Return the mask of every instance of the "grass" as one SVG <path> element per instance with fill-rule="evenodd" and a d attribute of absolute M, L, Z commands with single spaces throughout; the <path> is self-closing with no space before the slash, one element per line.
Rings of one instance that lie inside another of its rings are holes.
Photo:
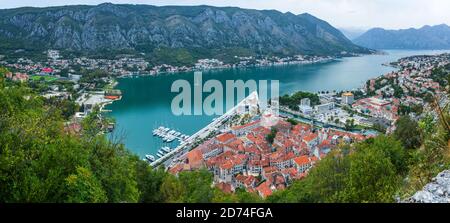
<path fill-rule="evenodd" d="M 57 80 L 59 78 L 51 76 L 46 76 L 32 75 L 30 78 L 31 80 L 36 81 L 44 80 L 46 82 L 52 82 Z"/>

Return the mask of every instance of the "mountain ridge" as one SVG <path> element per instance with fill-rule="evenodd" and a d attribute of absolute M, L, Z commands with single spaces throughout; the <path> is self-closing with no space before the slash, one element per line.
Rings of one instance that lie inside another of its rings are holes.
<path fill-rule="evenodd" d="M 351 53 L 369 53 L 370 50 L 355 45 L 338 30 L 326 22 L 306 13 L 298 15 L 271 10 L 244 9 L 236 7 L 191 6 L 163 6 L 118 4 L 104 3 L 96 6 L 82 5 L 60 6 L 41 8 L 30 7 L 0 10 L 0 38 L 4 43 L 0 45 L 0 49 L 35 48 L 51 48 L 78 51 L 119 50 L 129 50 L 144 53 L 151 53 L 156 49 L 164 48 L 175 49 L 189 49 L 189 53 L 199 51 L 203 54 L 209 54 L 205 51 L 212 51 L 216 52 L 231 49 L 235 52 L 241 51 L 245 54 L 266 54 L 287 55 L 300 54 L 337 55 L 344 51 Z"/>
<path fill-rule="evenodd" d="M 395 30 L 391 29 L 375 28 L 369 30 L 353 41 L 357 45 L 374 49 L 412 49 L 427 50 L 450 49 L 450 27 L 445 24 L 431 26 L 427 25 L 417 29 L 413 28 Z"/>

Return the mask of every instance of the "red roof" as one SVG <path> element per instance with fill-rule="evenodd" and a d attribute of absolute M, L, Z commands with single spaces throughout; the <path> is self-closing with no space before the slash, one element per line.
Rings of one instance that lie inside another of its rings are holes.
<path fill-rule="evenodd" d="M 244 125 L 232 127 L 233 130 L 238 130 L 248 127 L 249 127 L 257 124 L 261 121 L 259 120 L 252 122 Z"/>
<path fill-rule="evenodd" d="M 317 134 L 312 133 L 304 137 L 304 139 L 306 142 L 310 142 L 316 139 L 318 136 Z"/>
<path fill-rule="evenodd" d="M 107 95 L 106 97 L 105 95 L 105 99 L 115 100 L 120 99 L 120 96 Z"/>
<path fill-rule="evenodd" d="M 181 163 L 179 163 L 173 167 L 169 169 L 169 173 L 173 174 L 174 175 L 178 174 L 180 172 L 184 169 L 184 165 Z"/>
<path fill-rule="evenodd" d="M 235 138 L 235 135 L 231 133 L 227 133 L 220 135 L 216 137 L 219 142 L 224 143 L 225 143 L 234 138 Z"/>
<path fill-rule="evenodd" d="M 246 179 L 246 176 L 242 175 L 243 174 L 239 174 L 235 177 L 236 181 L 241 182 L 243 183 Z"/>
<path fill-rule="evenodd" d="M 49 73 L 53 72 L 53 69 L 51 68 L 45 67 L 47 68 L 43 68 L 42 71 L 42 72 Z"/>
<path fill-rule="evenodd" d="M 269 186 L 268 182 L 267 181 L 263 183 L 256 188 L 256 189 L 260 194 L 263 198 L 265 198 L 271 195 L 272 195 L 272 191 Z"/>
<path fill-rule="evenodd" d="M 310 158 L 308 156 L 304 155 L 305 156 L 300 156 L 294 159 L 294 161 L 296 164 L 301 166 L 302 165 L 306 165 L 310 163 L 311 163 Z"/>
<path fill-rule="evenodd" d="M 221 164 L 220 167 L 222 169 L 226 169 L 228 170 L 232 168 L 233 166 L 233 162 L 232 164 L 231 160 L 227 160 Z"/>
<path fill-rule="evenodd" d="M 203 157 L 201 151 L 197 149 L 194 149 L 187 154 L 187 158 L 191 167 L 194 168 L 200 168 L 203 162 Z"/>
<path fill-rule="evenodd" d="M 221 183 L 217 184 L 217 187 L 225 193 L 232 193 L 232 189 L 231 184 L 227 183 Z"/>

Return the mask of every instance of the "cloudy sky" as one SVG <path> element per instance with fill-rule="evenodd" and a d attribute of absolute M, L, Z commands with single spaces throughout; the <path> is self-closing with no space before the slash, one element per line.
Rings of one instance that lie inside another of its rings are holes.
<path fill-rule="evenodd" d="M 340 28 L 365 28 L 380 27 L 392 29 L 405 28 L 413 27 L 418 28 L 424 25 L 435 25 L 445 23 L 450 25 L 450 0 L 73 0 L 69 1 L 65 0 L 0 0 L 0 8 L 12 8 L 26 6 L 34 6 L 38 7 L 67 5 L 70 4 L 82 4 L 95 5 L 103 2 L 158 5 L 202 5 L 200 4 L 219 6 L 236 6 L 245 8 L 262 9 L 275 9 L 284 12 L 289 11 L 296 14 L 307 12 L 327 21 L 333 25 Z"/>

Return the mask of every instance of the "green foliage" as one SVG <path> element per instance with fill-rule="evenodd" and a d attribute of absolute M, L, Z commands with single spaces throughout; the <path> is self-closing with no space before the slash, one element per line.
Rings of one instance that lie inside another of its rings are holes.
<path fill-rule="evenodd" d="M 68 195 L 67 202 L 74 203 L 91 203 L 106 202 L 107 200 L 106 194 L 101 185 L 99 181 L 93 175 L 91 171 L 86 168 L 78 167 L 76 170 L 76 174 L 72 174 L 66 178 L 67 191 Z"/>
<path fill-rule="evenodd" d="M 379 123 L 374 123 L 376 124 L 373 124 L 372 128 L 377 131 L 384 134 L 385 132 L 386 134 L 387 128 L 385 126 Z"/>
<path fill-rule="evenodd" d="M 418 123 L 413 120 L 407 116 L 403 116 L 397 121 L 396 125 L 397 127 L 394 133 L 394 135 L 397 139 L 401 141 L 404 147 L 410 149 L 416 149 L 421 146 L 422 140 L 422 136 Z"/>
<path fill-rule="evenodd" d="M 348 132 L 349 131 L 355 128 L 355 126 L 354 119 L 347 119 L 345 124 L 345 128 Z"/>
<path fill-rule="evenodd" d="M 291 109 L 297 111 L 299 110 L 298 106 L 300 105 L 301 100 L 305 98 L 309 98 L 311 101 L 311 106 L 314 106 L 320 104 L 320 100 L 318 95 L 313 93 L 299 91 L 290 96 L 291 95 L 285 95 L 281 97 L 280 98 L 280 105 L 289 107 Z"/>
<path fill-rule="evenodd" d="M 162 184 L 160 189 L 165 202 L 172 203 L 182 203 L 185 195 L 186 191 L 183 184 L 174 176 L 172 175 L 168 175 L 164 180 Z"/>
<path fill-rule="evenodd" d="M 363 149 L 350 155 L 350 168 L 347 176 L 346 186 L 343 192 L 343 201 L 348 202 L 394 202 L 394 196 L 399 186 L 398 176 L 396 174 L 394 165 L 391 163 L 390 158 L 376 147 L 372 147 L 372 149 Z"/>
<path fill-rule="evenodd" d="M 51 98 L 45 101 L 46 106 L 50 106 L 59 110 L 60 111 L 63 118 L 63 119 L 67 120 L 74 115 L 75 115 L 75 113 L 79 111 L 79 105 L 72 101 L 67 99 L 63 99 Z"/>
<path fill-rule="evenodd" d="M 442 86 L 446 86 L 449 84 L 448 80 L 450 73 L 450 69 L 447 67 L 443 67 L 441 68 L 437 68 L 433 69 L 431 74 L 431 78 L 437 82 Z"/>
<path fill-rule="evenodd" d="M 178 65 L 182 66 L 187 65 L 193 65 L 196 61 L 192 54 L 189 50 L 185 49 L 178 49 L 162 48 L 158 48 L 153 51 L 151 60 L 150 61 L 154 64 L 163 64 Z"/>
<path fill-rule="evenodd" d="M 157 169 L 153 169 L 149 166 L 147 162 L 143 161 L 139 161 L 137 165 L 137 183 L 139 191 L 141 191 L 141 195 L 138 202 L 147 203 L 153 203 L 164 202 L 164 199 L 162 193 L 160 193 L 161 186 L 165 178 L 167 177 L 168 173 L 162 168 Z"/>
<path fill-rule="evenodd" d="M 418 190 L 422 189 L 424 185 L 430 182 L 432 178 L 442 171 L 450 168 L 450 129 L 448 124 L 450 120 L 449 109 L 448 105 L 442 108 L 437 106 L 438 119 L 436 120 L 430 115 L 426 115 L 419 123 L 419 127 L 423 135 L 423 143 L 419 150 L 415 150 L 411 154 L 411 161 L 410 170 L 408 176 L 408 180 L 402 191 L 402 197 L 410 196 Z"/>
<path fill-rule="evenodd" d="M 260 203 L 263 201 L 261 197 L 258 194 L 254 193 L 249 193 L 247 192 L 243 189 L 240 188 L 235 191 L 235 195 L 238 203 Z"/>
<path fill-rule="evenodd" d="M 80 80 L 80 83 L 84 83 L 95 84 L 95 88 L 100 89 L 104 88 L 108 83 L 101 78 L 104 78 L 109 76 L 109 75 L 106 71 L 97 69 L 93 71 L 83 70 L 82 71 L 82 76 Z"/>
<path fill-rule="evenodd" d="M 266 140 L 271 144 L 273 143 L 277 133 L 277 129 L 276 128 L 272 128 L 270 133 L 266 136 Z"/>
<path fill-rule="evenodd" d="M 377 150 L 383 152 L 385 157 L 389 158 L 391 163 L 393 164 L 397 173 L 404 174 L 407 169 L 408 163 L 408 158 L 407 151 L 402 146 L 401 142 L 390 136 L 381 135 L 371 140 L 366 140 L 366 141 L 358 144 L 358 150 L 371 150 L 369 149 Z"/>
<path fill-rule="evenodd" d="M 390 85 L 394 88 L 394 97 L 398 98 L 402 98 L 404 96 L 404 92 L 402 88 L 399 86 L 395 84 L 392 84 L 394 85 Z"/>
<path fill-rule="evenodd" d="M 286 120 L 288 121 L 287 122 L 291 123 L 294 127 L 296 125 L 300 123 L 294 119 L 290 118 Z"/>
<path fill-rule="evenodd" d="M 161 186 L 161 190 L 164 198 L 166 202 L 173 202 L 177 203 L 181 202 L 188 203 L 207 203 L 212 201 L 214 197 L 215 192 L 213 191 L 215 190 L 212 186 L 212 175 L 208 170 L 204 170 L 190 172 L 190 171 L 185 172 L 181 172 L 178 177 L 172 175 L 168 175 L 164 180 Z"/>
<path fill-rule="evenodd" d="M 42 98 L 37 96 L 24 87 L 12 87 L 0 89 L 0 137 L 0 202 L 136 202 L 139 197 L 136 180 L 136 157 L 132 155 L 121 145 L 115 145 L 107 141 L 104 136 L 83 134 L 83 137 L 68 135 L 63 131 L 63 120 L 57 108 L 46 106 Z"/>
<path fill-rule="evenodd" d="M 432 134 L 437 123 L 434 120 L 433 116 L 429 114 L 428 114 L 418 122 L 418 125 L 421 131 L 422 132 L 426 135 L 428 135 Z"/>
<path fill-rule="evenodd" d="M 4 86 L 4 81 L 6 73 L 10 72 L 7 70 L 9 69 L 3 68 L 5 67 L 0 67 L 0 88 L 3 88 Z"/>
<path fill-rule="evenodd" d="M 311 171 L 306 179 L 300 181 L 296 181 L 291 187 L 284 191 L 274 193 L 267 201 L 272 202 L 346 202 L 393 202 L 395 194 L 399 189 L 400 183 L 399 179 L 405 171 L 402 166 L 406 160 L 405 154 L 400 143 L 395 140 L 391 137 L 380 136 L 372 140 L 367 142 L 355 144 L 354 147 L 344 146 L 334 151 L 325 158 L 320 161 Z"/>

